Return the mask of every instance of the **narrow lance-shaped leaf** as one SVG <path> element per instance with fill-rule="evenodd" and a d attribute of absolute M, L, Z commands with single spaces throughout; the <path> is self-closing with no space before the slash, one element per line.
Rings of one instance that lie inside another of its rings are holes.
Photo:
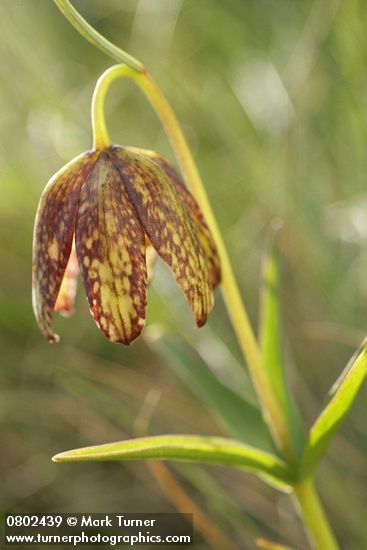
<path fill-rule="evenodd" d="M 275 394 L 286 417 L 287 421 L 296 449 L 300 451 L 303 446 L 303 429 L 299 415 L 295 405 L 289 393 L 285 377 L 282 342 L 279 291 L 280 287 L 278 259 L 272 244 L 268 249 L 263 261 L 260 321 L 260 338 L 264 367 L 267 371 L 270 380 Z"/>
<path fill-rule="evenodd" d="M 272 477 L 278 482 L 287 484 L 292 481 L 290 473 L 285 463 L 276 456 L 253 447 L 247 446 L 236 440 L 216 437 L 208 437 L 185 435 L 162 435 L 122 441 L 96 446 L 82 448 L 61 453 L 53 457 L 54 462 L 98 461 L 143 460 L 147 459 L 174 460 L 197 462 L 229 466 L 254 472 Z"/>
<path fill-rule="evenodd" d="M 272 451 L 274 449 L 269 432 L 259 409 L 256 405 L 245 400 L 237 393 L 221 382 L 212 372 L 208 366 L 196 351 L 183 342 L 169 335 L 164 335 L 154 342 L 154 347 L 168 359 L 168 363 L 196 394 L 220 416 L 230 435 L 246 443 L 265 448 Z"/>
<path fill-rule="evenodd" d="M 352 358 L 331 390 L 332 397 L 313 425 L 310 430 L 302 461 L 300 473 L 302 477 L 306 477 L 311 474 L 326 451 L 332 437 L 351 407 L 356 396 L 361 386 L 367 375 L 367 363 L 366 340 L 361 347 Z"/>

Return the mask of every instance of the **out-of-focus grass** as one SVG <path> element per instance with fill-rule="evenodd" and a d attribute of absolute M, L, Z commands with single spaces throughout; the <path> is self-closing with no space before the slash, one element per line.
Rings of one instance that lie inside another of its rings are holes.
<path fill-rule="evenodd" d="M 283 307 L 287 346 L 288 374 L 307 425 L 315 418 L 327 391 L 365 331 L 367 312 L 367 162 L 366 43 L 367 8 L 362 0 L 289 0 L 229 1 L 147 0 L 79 0 L 74 4 L 102 32 L 145 62 L 172 102 L 191 144 L 223 232 L 253 321 L 257 322 L 260 257 L 271 217 L 278 216 L 285 222 L 279 243 L 283 264 Z M 2 430 L 0 506 L 6 511 L 74 511 L 168 510 L 172 508 L 143 464 L 51 464 L 50 457 L 60 450 L 132 436 L 146 394 L 153 386 L 163 393 L 151 423 L 150 432 L 224 433 L 211 413 L 164 363 L 143 338 L 128 349 L 107 343 L 94 327 L 81 292 L 74 318 L 55 322 L 63 340 L 55 347 L 43 342 L 32 317 L 30 298 L 31 243 L 34 214 L 41 191 L 48 178 L 66 161 L 91 146 L 89 107 L 95 79 L 112 62 L 82 39 L 60 15 L 52 3 L 39 0 L 2 0 L 0 7 L 0 151 L 1 221 L 0 320 L 1 336 L 0 407 Z M 307 544 L 286 499 L 252 477 L 222 469 L 181 466 L 174 471 L 184 486 L 223 531 L 234 530 L 233 539 L 249 541 L 260 535 L 301 548 Z M 365 389 L 320 469 L 319 485 L 343 549 L 358 550 L 366 544 L 367 462 L 366 393 Z M 148 323 L 163 323 L 205 351 L 207 361 L 230 386 L 238 376 L 238 369 L 226 370 L 230 359 L 241 360 L 220 299 L 207 328 L 197 331 L 179 293 L 165 269 L 160 267 L 151 290 Z M 116 82 L 108 97 L 110 132 L 117 143 L 154 148 L 173 158 L 156 118 L 140 93 L 127 82 Z M 229 502 L 214 497 L 225 490 Z"/>

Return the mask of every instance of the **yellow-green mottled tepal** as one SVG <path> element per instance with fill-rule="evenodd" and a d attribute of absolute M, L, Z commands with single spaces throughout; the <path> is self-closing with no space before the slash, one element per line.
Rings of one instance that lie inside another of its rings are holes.
<path fill-rule="evenodd" d="M 155 251 L 168 265 L 194 313 L 198 326 L 203 326 L 213 305 L 213 291 L 220 280 L 219 260 L 213 239 L 198 206 L 174 168 L 164 159 L 154 152 L 126 147 L 112 146 L 102 150 L 96 150 L 85 153 L 70 162 L 50 180 L 42 195 L 36 217 L 33 248 L 33 307 L 39 327 L 50 342 L 59 340 L 52 330 L 53 311 L 68 314 L 72 312 L 79 264 L 91 313 L 97 325 L 110 341 L 129 344 L 140 335 L 144 325 L 146 313 L 148 276 L 152 266 Z"/>

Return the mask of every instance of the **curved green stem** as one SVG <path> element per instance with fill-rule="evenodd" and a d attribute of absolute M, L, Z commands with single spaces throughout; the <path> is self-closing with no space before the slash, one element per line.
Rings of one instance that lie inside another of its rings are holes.
<path fill-rule="evenodd" d="M 298 505 L 301 516 L 307 528 L 310 541 L 313 547 L 320 550 L 338 550 L 339 546 L 330 527 L 323 508 L 313 484 L 311 480 L 308 480 L 303 483 L 294 487 L 294 495 Z"/>
<path fill-rule="evenodd" d="M 128 66 L 137 71 L 143 71 L 144 68 L 141 62 L 129 54 L 112 43 L 92 27 L 79 13 L 72 5 L 69 0 L 53 0 L 59 9 L 68 20 L 84 38 L 96 47 L 117 61 L 128 64 Z"/>
<path fill-rule="evenodd" d="M 93 142 L 93 147 L 96 149 L 101 149 L 109 147 L 111 143 L 107 127 L 105 116 L 105 101 L 106 95 L 110 86 L 115 79 L 125 76 L 134 79 L 138 72 L 124 64 L 122 65 L 115 65 L 106 70 L 98 79 L 94 92 L 92 100 L 92 114 Z"/>

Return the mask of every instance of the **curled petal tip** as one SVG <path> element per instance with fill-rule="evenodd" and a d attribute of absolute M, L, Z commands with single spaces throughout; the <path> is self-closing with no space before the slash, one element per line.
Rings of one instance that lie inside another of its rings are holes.
<path fill-rule="evenodd" d="M 214 305 L 214 294 L 212 290 L 211 290 L 208 297 L 207 308 L 207 310 L 200 315 L 196 315 L 196 323 L 198 328 L 200 328 L 204 326 L 207 322 Z"/>
<path fill-rule="evenodd" d="M 59 335 L 55 334 L 52 334 L 47 336 L 48 341 L 50 344 L 59 343 L 60 339 Z"/>
<path fill-rule="evenodd" d="M 138 334 L 136 334 L 130 338 L 124 339 L 125 338 L 120 338 L 114 339 L 110 337 L 108 337 L 109 341 L 112 343 L 121 345 L 129 346 L 139 338 L 140 338 L 141 334 L 142 331 L 144 327 L 142 327 L 142 329 L 140 333 Z"/>
<path fill-rule="evenodd" d="M 59 313 L 62 317 L 67 318 L 71 317 L 74 313 L 75 311 L 73 307 L 65 306 L 64 305 L 61 309 L 55 308 L 55 312 Z"/>
<path fill-rule="evenodd" d="M 198 328 L 199 328 L 203 327 L 206 323 L 207 321 L 207 317 L 198 319 L 196 319 L 196 323 Z"/>

